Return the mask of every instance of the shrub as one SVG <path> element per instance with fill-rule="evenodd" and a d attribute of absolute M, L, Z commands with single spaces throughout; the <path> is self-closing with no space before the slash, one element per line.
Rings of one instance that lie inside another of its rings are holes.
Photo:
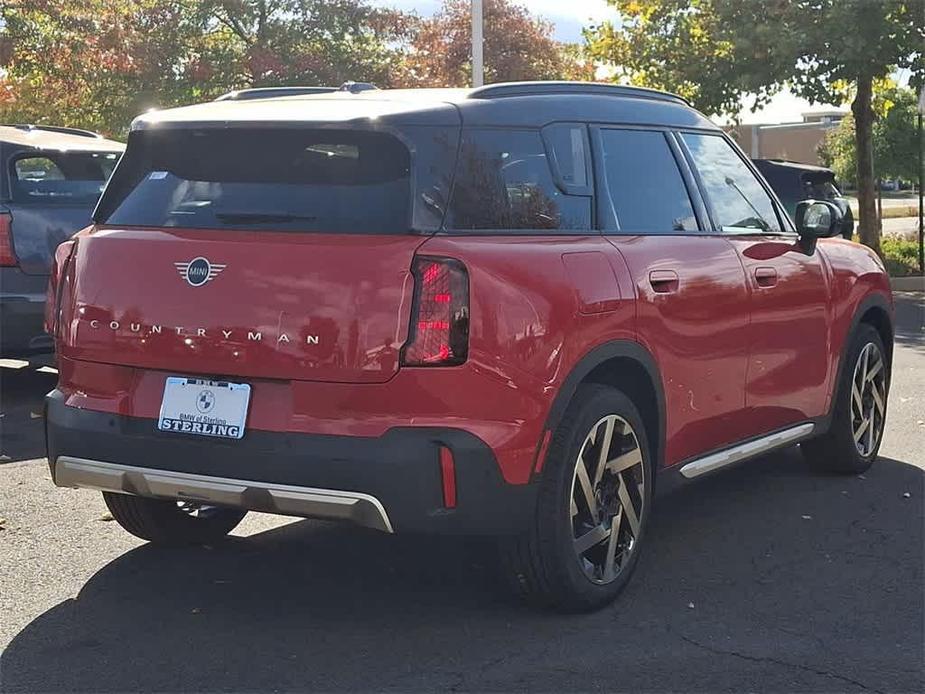
<path fill-rule="evenodd" d="M 907 276 L 919 274 L 918 257 L 918 241 L 914 238 L 890 236 L 884 236 L 881 240 L 881 251 L 887 270 L 891 276 Z"/>

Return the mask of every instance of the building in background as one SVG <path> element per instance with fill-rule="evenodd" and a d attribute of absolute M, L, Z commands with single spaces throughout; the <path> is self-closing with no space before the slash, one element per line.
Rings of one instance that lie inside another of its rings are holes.
<path fill-rule="evenodd" d="M 798 123 L 766 124 L 745 124 L 729 127 L 729 133 L 738 143 L 745 153 L 753 158 L 772 159 L 779 159 L 816 165 L 821 164 L 817 151 L 818 146 L 828 131 L 836 127 L 841 120 L 847 115 L 848 111 L 839 109 L 807 112 L 801 114 L 803 121 Z"/>

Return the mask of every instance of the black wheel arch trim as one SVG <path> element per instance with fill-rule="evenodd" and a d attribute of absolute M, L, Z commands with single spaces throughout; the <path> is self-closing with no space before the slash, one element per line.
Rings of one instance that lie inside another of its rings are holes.
<path fill-rule="evenodd" d="M 596 346 L 579 359 L 558 390 L 547 417 L 544 431 L 555 431 L 579 387 L 593 370 L 608 361 L 618 358 L 631 359 L 645 370 L 653 386 L 658 414 L 656 423 L 654 459 L 654 470 L 660 469 L 665 447 L 666 411 L 663 384 L 658 366 L 652 354 L 641 344 L 632 340 L 618 339 Z M 538 448 L 537 455 L 546 454 Z"/>
<path fill-rule="evenodd" d="M 840 350 L 839 362 L 833 387 L 832 397 L 826 419 L 830 419 L 834 413 L 838 394 L 837 390 L 841 384 L 846 366 L 846 359 L 851 341 L 863 319 L 870 309 L 877 308 L 883 311 L 887 317 L 891 340 L 884 345 L 887 350 L 887 363 L 888 367 L 887 380 L 887 389 L 892 373 L 893 339 L 895 334 L 894 317 L 893 309 L 884 295 L 877 293 L 866 296 L 858 305 L 854 313 Z"/>

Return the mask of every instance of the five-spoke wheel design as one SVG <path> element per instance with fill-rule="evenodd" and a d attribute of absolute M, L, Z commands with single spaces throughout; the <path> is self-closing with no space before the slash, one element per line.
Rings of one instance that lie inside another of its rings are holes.
<path fill-rule="evenodd" d="M 885 415 L 886 381 L 886 371 L 883 356 L 878 346 L 872 342 L 868 342 L 862 349 L 854 369 L 851 390 L 851 404 L 850 408 L 853 438 L 859 454 L 863 457 L 869 456 L 876 448 L 882 434 Z"/>
<path fill-rule="evenodd" d="M 609 415 L 600 419 L 591 429 L 581 447 L 575 463 L 571 489 L 571 520 L 575 554 L 584 573 L 593 583 L 606 584 L 615 580 L 635 549 L 640 533 L 640 526 L 646 495 L 642 453 L 636 433 L 626 420 L 616 415 Z"/>

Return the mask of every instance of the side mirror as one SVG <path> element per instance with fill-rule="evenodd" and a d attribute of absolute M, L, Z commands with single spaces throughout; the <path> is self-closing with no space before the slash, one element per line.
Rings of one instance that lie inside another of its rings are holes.
<path fill-rule="evenodd" d="M 814 252 L 816 241 L 820 238 L 825 238 L 839 234 L 841 229 L 842 213 L 838 206 L 831 202 L 814 200 L 810 199 L 797 203 L 795 214 L 795 222 L 800 239 L 800 245 L 808 254 Z"/>

